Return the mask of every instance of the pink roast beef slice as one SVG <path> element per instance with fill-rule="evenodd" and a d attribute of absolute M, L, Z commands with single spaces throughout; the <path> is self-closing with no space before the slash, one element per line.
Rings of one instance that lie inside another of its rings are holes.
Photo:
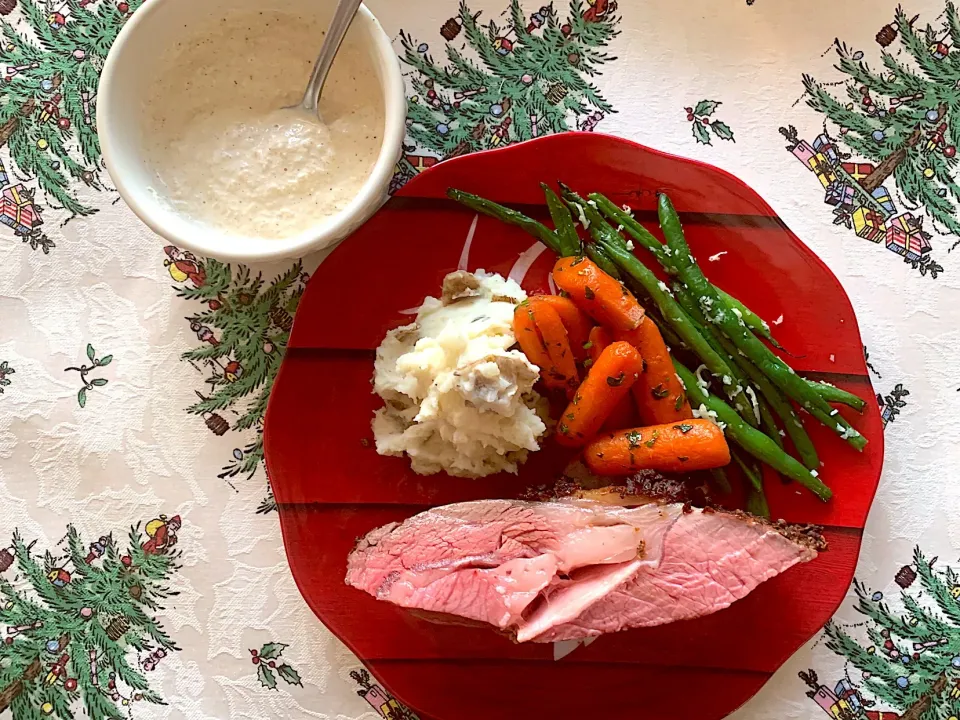
<path fill-rule="evenodd" d="M 403 522 L 374 530 L 361 540 L 349 557 L 346 583 L 399 606 L 475 619 L 515 632 L 518 641 L 546 642 L 587 637 L 629 628 L 657 625 L 713 613 L 744 597 L 762 582 L 798 563 L 812 560 L 824 545 L 816 529 L 769 523 L 741 513 L 694 509 L 678 503 L 664 504 L 650 503 L 632 508 L 617 507 L 582 498 L 545 502 L 494 500 L 455 504 L 430 510 Z"/>
<path fill-rule="evenodd" d="M 535 638 L 538 643 L 589 637 L 631 628 L 658 625 L 715 613 L 744 597 L 763 582 L 785 571 L 796 564 L 812 560 L 825 545 L 816 528 L 769 523 L 744 514 L 695 510 L 682 516 L 668 533 L 661 562 L 658 566 L 641 568 L 624 583 L 588 608 L 575 619 L 564 624 L 558 624 Z"/>
<path fill-rule="evenodd" d="M 486 622 L 500 628 L 525 626 L 524 611 L 538 600 L 532 611 L 539 632 L 572 619 L 644 567 L 660 563 L 664 537 L 681 513 L 679 505 L 663 506 L 652 504 L 630 509 L 581 500 L 536 503 L 504 500 L 488 500 L 450 505 L 426 511 L 398 525 L 393 524 L 374 530 L 361 540 L 348 559 L 347 584 L 404 607 L 451 614 Z M 556 614 L 546 604 L 556 598 Z"/>

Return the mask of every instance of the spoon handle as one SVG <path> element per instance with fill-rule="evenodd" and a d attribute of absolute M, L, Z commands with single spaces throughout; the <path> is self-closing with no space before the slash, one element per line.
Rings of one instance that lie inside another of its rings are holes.
<path fill-rule="evenodd" d="M 335 57 L 344 38 L 361 3 L 361 0 L 339 0 L 336 10 L 326 35 L 301 104 L 305 110 L 316 112 L 318 108 L 319 98 Z"/>

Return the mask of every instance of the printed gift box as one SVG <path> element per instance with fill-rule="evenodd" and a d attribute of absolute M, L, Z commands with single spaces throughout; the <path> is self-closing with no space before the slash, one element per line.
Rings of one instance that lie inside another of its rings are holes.
<path fill-rule="evenodd" d="M 922 231 L 921 224 L 910 212 L 892 219 L 886 230 L 886 248 L 912 261 L 917 260 L 932 249 L 932 247 Z"/>
<path fill-rule="evenodd" d="M 865 208 L 861 207 L 856 209 L 853 214 L 853 220 L 855 232 L 859 237 L 879 243 L 884 237 L 886 229 L 885 223 L 883 218 L 871 208 Z"/>
<path fill-rule="evenodd" d="M 846 211 L 853 210 L 855 193 L 853 187 L 841 180 L 837 180 L 829 185 L 826 192 L 824 202 L 827 204 L 835 206 Z"/>
<path fill-rule="evenodd" d="M 18 184 L 3 190 L 2 197 L 2 207 L 0 207 L 0 222 L 21 233 L 28 233 L 43 222 L 40 216 L 39 209 L 34 205 L 31 197 L 24 192 L 23 184 Z"/>

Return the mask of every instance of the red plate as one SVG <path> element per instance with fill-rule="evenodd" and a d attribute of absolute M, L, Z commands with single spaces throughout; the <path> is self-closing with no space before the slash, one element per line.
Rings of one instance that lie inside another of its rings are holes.
<path fill-rule="evenodd" d="M 271 395 L 265 430 L 266 462 L 278 504 L 288 558 L 301 593 L 317 615 L 397 697 L 424 716 L 445 720 L 614 717 L 660 720 L 710 720 L 723 717 L 747 700 L 837 609 L 853 576 L 865 521 L 878 484 L 883 456 L 882 423 L 867 373 L 856 318 L 840 283 L 747 185 L 721 170 L 604 135 L 571 132 L 447 161 L 419 175 L 323 263 L 312 278 L 299 307 L 289 348 Z M 545 290 L 552 257 L 522 232 L 473 213 L 444 198 L 449 186 L 518 206 L 539 219 L 547 216 L 538 182 L 560 179 L 582 192 L 601 191 L 619 203 L 628 203 L 653 230 L 657 190 L 667 191 L 683 217 L 689 242 L 710 278 L 770 321 L 783 317 L 775 335 L 797 357 L 790 362 L 798 371 L 827 379 L 869 400 L 865 416 L 843 412 L 870 441 L 862 455 L 818 426 L 810 429 L 825 464 L 820 475 L 835 491 L 835 501 L 825 505 L 794 486 L 771 482 L 768 498 L 775 518 L 824 524 L 831 548 L 814 562 L 791 569 L 726 610 L 701 619 L 605 636 L 555 662 L 552 645 L 512 643 L 490 629 L 434 624 L 343 584 L 346 558 L 356 539 L 380 524 L 403 519 L 434 505 L 491 497 L 509 497 L 552 478 L 559 462 L 552 453 L 535 453 L 520 475 L 474 480 L 414 475 L 405 459 L 379 457 L 371 447 L 370 419 L 378 403 L 370 388 L 374 351 L 387 330 L 411 319 L 400 311 L 418 306 L 425 295 L 438 295 L 443 275 L 459 266 L 522 276 L 527 291 Z"/>

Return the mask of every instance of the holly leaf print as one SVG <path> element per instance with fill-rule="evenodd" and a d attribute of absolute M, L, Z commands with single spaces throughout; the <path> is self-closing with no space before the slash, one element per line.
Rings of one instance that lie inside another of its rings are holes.
<path fill-rule="evenodd" d="M 301 678 L 295 669 L 291 666 L 283 663 L 276 668 L 277 672 L 283 680 L 289 684 L 294 685 L 302 686 Z"/>
<path fill-rule="evenodd" d="M 81 388 L 78 393 L 77 398 L 80 408 L 84 408 L 86 403 L 87 395 L 86 388 Z"/>
<path fill-rule="evenodd" d="M 283 651 L 288 645 L 280 643 L 276 643 L 270 642 L 263 645 L 259 652 L 259 657 L 266 660 L 275 659 L 279 657 Z"/>
<path fill-rule="evenodd" d="M 258 667 L 258 679 L 263 687 L 266 687 L 272 689 L 276 689 L 277 685 L 277 681 L 275 676 L 268 666 L 261 662 Z"/>
<path fill-rule="evenodd" d="M 113 359 L 113 355 L 106 355 L 97 362 L 97 366 L 103 367 L 109 365 Z"/>
<path fill-rule="evenodd" d="M 733 132 L 730 127 L 721 121 L 718 120 L 711 123 L 710 127 L 717 136 L 721 139 L 735 141 Z"/>
<path fill-rule="evenodd" d="M 707 100 L 702 100 L 695 106 L 693 115 L 698 116 L 709 116 L 713 114 L 718 106 L 723 103 L 717 101 Z"/>
<path fill-rule="evenodd" d="M 92 344 L 88 344 L 86 349 L 86 353 L 89 360 L 93 362 L 95 358 L 95 350 Z"/>
<path fill-rule="evenodd" d="M 699 121 L 695 121 L 693 125 L 693 134 L 698 143 L 709 145 L 713 145 L 708 130 Z"/>

